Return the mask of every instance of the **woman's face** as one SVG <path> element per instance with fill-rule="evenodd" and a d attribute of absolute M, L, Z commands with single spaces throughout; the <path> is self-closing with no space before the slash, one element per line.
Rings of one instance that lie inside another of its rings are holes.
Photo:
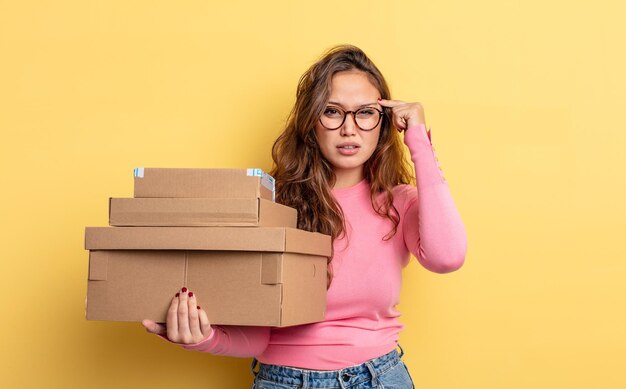
<path fill-rule="evenodd" d="M 372 131 L 363 131 L 356 125 L 353 114 L 347 114 L 343 125 L 335 130 L 327 130 L 318 119 L 315 130 L 321 153 L 332 165 L 337 178 L 346 177 L 356 178 L 360 181 L 363 177 L 363 166 L 373 153 L 378 142 L 382 120 L 378 124 Z M 382 107 L 377 103 L 381 95 L 377 89 L 369 80 L 365 73 L 357 70 L 337 72 L 331 80 L 331 89 L 327 107 L 338 107 L 346 111 L 354 111 L 363 107 L 373 107 L 382 111 Z M 356 146 L 353 148 L 346 148 L 346 146 Z"/>

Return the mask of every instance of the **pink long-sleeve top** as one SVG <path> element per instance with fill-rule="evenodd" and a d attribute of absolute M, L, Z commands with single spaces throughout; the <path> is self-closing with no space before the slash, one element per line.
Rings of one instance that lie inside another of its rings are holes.
<path fill-rule="evenodd" d="M 394 228 L 391 221 L 378 215 L 372 208 L 369 183 L 364 179 L 352 187 L 333 189 L 332 193 L 343 210 L 347 228 L 345 236 L 334 241 L 333 280 L 327 292 L 327 306 L 325 320 L 321 322 L 282 328 L 213 325 L 211 335 L 197 344 L 183 345 L 186 349 L 222 355 L 257 358 L 261 363 L 281 365 L 319 370 L 334 370 L 362 363 L 395 349 L 403 325 L 398 320 L 400 313 L 395 307 L 399 302 L 402 268 L 407 266 L 411 252 L 425 268 L 436 273 L 452 272 L 463 265 L 467 247 L 466 232 L 444 177 L 438 165 L 433 146 L 423 124 L 405 130 L 404 141 L 409 149 L 416 171 L 416 185 L 399 185 L 393 188 L 394 204 L 400 215 L 400 223 L 396 233 L 389 241 L 382 238 Z"/>

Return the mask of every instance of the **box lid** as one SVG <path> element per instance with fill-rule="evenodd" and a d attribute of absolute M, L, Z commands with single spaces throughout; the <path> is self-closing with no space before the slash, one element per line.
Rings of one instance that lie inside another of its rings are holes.
<path fill-rule="evenodd" d="M 297 228 L 297 210 L 262 198 L 109 198 L 109 225 L 116 226 L 255 226 Z"/>
<path fill-rule="evenodd" d="M 275 200 L 275 182 L 271 176 L 260 169 L 214 168 L 135 168 L 134 173 L 134 197 L 140 198 L 144 197 L 205 198 L 263 198 L 273 201 Z"/>
<path fill-rule="evenodd" d="M 327 235 L 292 228 L 280 227 L 86 227 L 85 234 L 85 248 L 89 250 L 118 249 L 198 250 L 259 251 L 299 253 L 326 256 L 331 256 L 331 238 Z"/>

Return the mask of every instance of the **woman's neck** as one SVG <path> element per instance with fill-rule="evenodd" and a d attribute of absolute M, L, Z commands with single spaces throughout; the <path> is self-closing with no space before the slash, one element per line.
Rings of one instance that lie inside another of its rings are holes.
<path fill-rule="evenodd" d="M 336 180 L 333 189 L 339 189 L 353 186 L 362 181 L 364 178 L 363 169 L 353 169 L 351 170 L 335 170 Z"/>

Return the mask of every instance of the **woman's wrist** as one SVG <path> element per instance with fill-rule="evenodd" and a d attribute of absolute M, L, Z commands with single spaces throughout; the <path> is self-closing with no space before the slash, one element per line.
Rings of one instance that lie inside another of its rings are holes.
<path fill-rule="evenodd" d="M 411 147 L 415 144 L 417 146 L 414 142 L 423 144 L 428 146 L 432 146 L 431 136 L 430 134 L 431 130 L 429 127 L 427 130 L 425 123 L 418 123 L 420 124 L 413 125 L 406 130 L 404 136 L 404 141 L 407 146 Z"/>

